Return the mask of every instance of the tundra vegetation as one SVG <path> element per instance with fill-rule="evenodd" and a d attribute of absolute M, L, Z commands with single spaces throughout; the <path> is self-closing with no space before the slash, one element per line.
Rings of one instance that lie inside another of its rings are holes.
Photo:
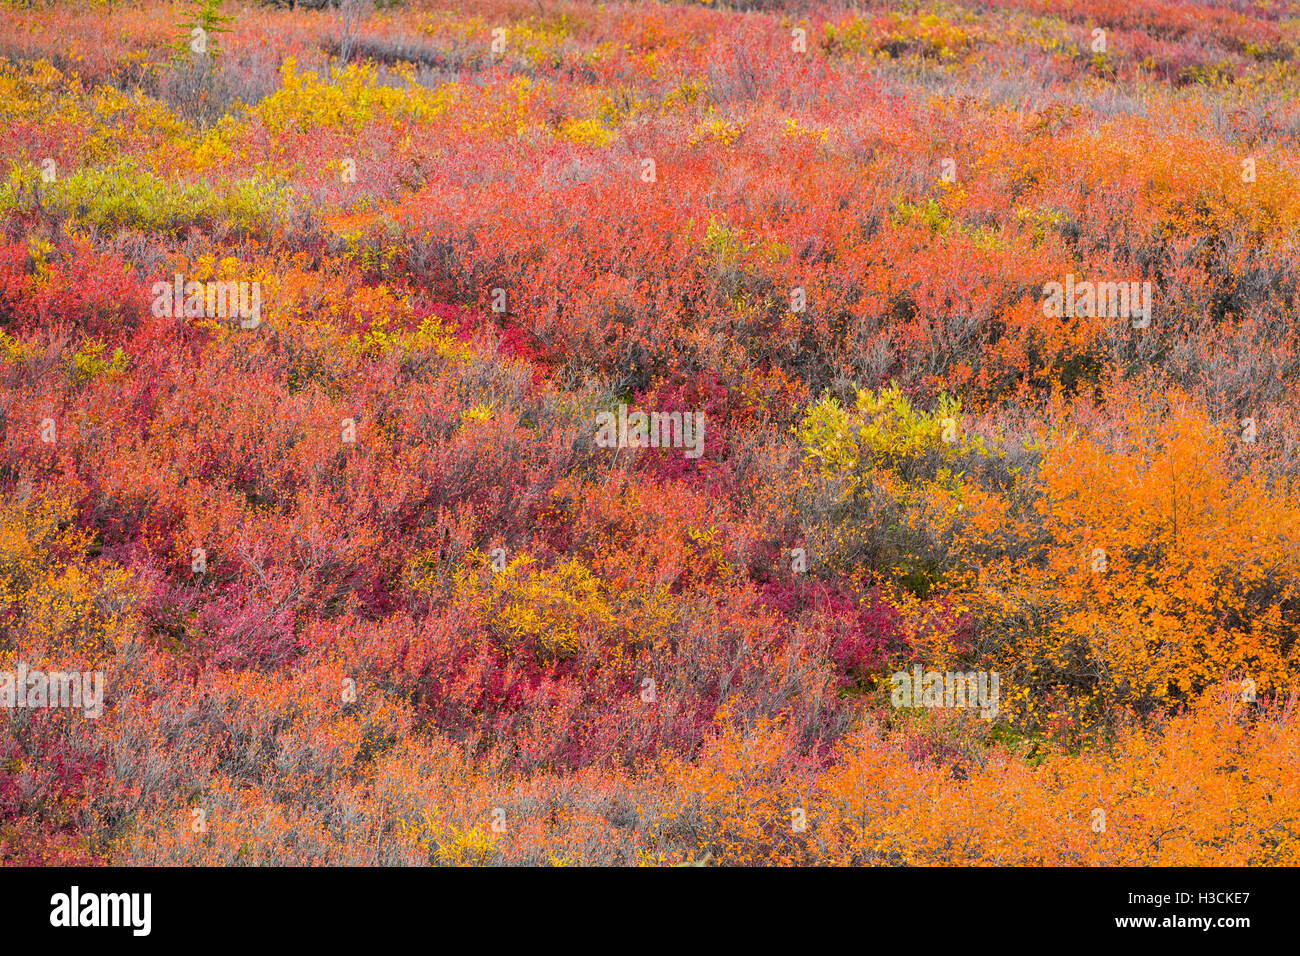
<path fill-rule="evenodd" d="M 102 672 L 103 711 L 13 707 L 0 724 L 0 858 L 4 863 L 581 865 L 1300 864 L 1300 540 L 1300 161 L 1300 7 L 1292 0 L 902 0 L 852 4 L 434 0 L 410 2 L 4 2 L 0 43 L 0 671 Z M 891 674 L 935 674 L 997 689 L 997 707 L 894 704 Z M 663 441 L 625 441 L 648 421 Z"/>

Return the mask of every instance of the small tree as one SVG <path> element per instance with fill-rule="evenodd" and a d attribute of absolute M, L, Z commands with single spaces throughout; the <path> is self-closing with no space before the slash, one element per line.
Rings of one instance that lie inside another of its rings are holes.
<path fill-rule="evenodd" d="M 173 81 L 173 92 L 186 111 L 203 127 L 207 126 L 214 109 L 213 101 L 219 98 L 216 92 L 217 82 L 215 66 L 218 58 L 223 52 L 219 40 L 220 34 L 230 32 L 228 25 L 235 18 L 221 13 L 221 0 L 189 0 L 184 19 L 177 22 L 180 32 L 173 61 L 176 71 Z"/>
<path fill-rule="evenodd" d="M 210 64 L 221 54 L 219 34 L 230 32 L 228 25 L 234 18 L 221 12 L 222 0 L 190 0 L 187 6 L 186 17 L 178 23 L 182 32 L 177 44 L 177 59 L 194 59 Z"/>
<path fill-rule="evenodd" d="M 374 9 L 374 0 L 339 0 L 337 13 L 339 20 L 339 41 L 338 46 L 340 59 L 346 64 L 354 51 L 361 25 Z"/>

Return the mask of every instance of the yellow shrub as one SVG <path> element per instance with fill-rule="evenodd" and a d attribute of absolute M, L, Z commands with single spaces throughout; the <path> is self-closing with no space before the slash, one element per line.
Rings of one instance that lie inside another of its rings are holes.
<path fill-rule="evenodd" d="M 289 57 L 282 65 L 282 87 L 260 103 L 256 111 L 266 128 L 277 133 L 295 126 L 299 128 L 326 127 L 358 131 L 367 123 L 386 116 L 424 122 L 448 111 L 455 97 L 454 88 L 449 86 L 433 93 L 417 86 L 401 89 L 379 85 L 376 67 L 365 64 L 353 64 L 334 72 L 328 82 L 312 72 L 298 73 L 296 59 Z"/>
<path fill-rule="evenodd" d="M 520 555 L 499 572 L 492 573 L 487 583 L 462 574 L 462 587 L 477 598 L 486 608 L 493 628 L 509 648 L 523 651 L 533 648 L 544 657 L 553 659 L 573 657 L 603 640 L 613 630 L 615 619 L 600 583 L 578 558 L 571 558 L 551 568 L 542 568 L 530 555 Z"/>

